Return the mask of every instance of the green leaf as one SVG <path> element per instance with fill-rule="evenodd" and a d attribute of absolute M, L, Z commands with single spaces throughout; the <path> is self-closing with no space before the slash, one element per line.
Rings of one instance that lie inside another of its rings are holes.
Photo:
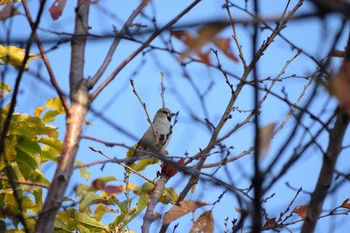
<path fill-rule="evenodd" d="M 95 219 L 86 214 L 82 213 L 75 209 L 74 209 L 70 208 L 72 209 L 67 209 L 65 212 L 72 222 L 76 223 L 77 226 L 80 225 L 89 229 L 90 231 L 95 232 L 106 232 L 106 227 L 101 223 Z"/>
<path fill-rule="evenodd" d="M 9 161 L 14 161 L 16 159 L 17 151 L 16 153 L 17 138 L 15 136 L 11 135 L 5 139 L 5 152 L 4 150 L 6 160 Z"/>
<path fill-rule="evenodd" d="M 34 141 L 29 140 L 23 137 L 21 137 L 17 139 L 17 161 L 26 164 L 32 168 L 34 170 L 38 168 L 40 166 L 41 162 L 41 149 L 38 143 Z"/>
<path fill-rule="evenodd" d="M 94 218 L 99 221 L 101 221 L 102 218 L 105 213 L 116 213 L 116 211 L 109 208 L 108 206 L 100 204 L 97 204 L 96 210 L 95 210 L 94 214 Z"/>
<path fill-rule="evenodd" d="M 49 146 L 57 150 L 58 153 L 60 153 L 62 148 L 63 142 L 55 138 L 50 137 L 46 136 L 41 137 L 38 141 L 38 142 Z"/>
<path fill-rule="evenodd" d="M 135 208 L 131 210 L 132 213 L 124 224 L 125 225 L 132 221 L 135 217 L 139 216 L 140 212 L 146 207 L 149 201 L 150 196 L 146 193 L 142 193 L 139 198 L 138 202 Z"/>
<path fill-rule="evenodd" d="M 62 113 L 56 110 L 49 110 L 51 111 L 47 111 L 42 118 L 42 120 L 46 123 L 53 122 L 58 115 L 62 114 Z"/>
<path fill-rule="evenodd" d="M 99 203 L 106 203 L 106 199 L 100 196 L 94 192 L 90 191 L 91 192 L 86 192 L 82 195 L 81 196 L 79 206 L 79 210 L 83 212 L 89 211 L 90 206 Z"/>
<path fill-rule="evenodd" d="M 88 172 L 86 167 L 81 167 L 83 168 L 79 168 L 80 173 L 81 177 L 86 179 L 88 181 L 90 178 L 90 172 Z M 83 162 L 76 160 L 75 163 L 75 165 L 79 165 L 83 164 Z"/>

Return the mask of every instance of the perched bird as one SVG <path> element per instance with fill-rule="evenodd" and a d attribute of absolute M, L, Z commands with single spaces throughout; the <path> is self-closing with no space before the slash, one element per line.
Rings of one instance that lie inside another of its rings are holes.
<path fill-rule="evenodd" d="M 171 118 L 176 114 L 172 112 L 167 108 L 160 108 L 155 115 L 153 121 L 152 125 L 146 131 L 138 143 L 134 147 L 135 149 L 139 149 L 154 152 L 163 152 L 167 145 L 169 144 L 172 134 Z M 142 153 L 136 152 L 130 149 L 126 157 L 130 158 L 135 157 L 142 155 Z M 134 160 L 132 160 L 126 163 L 129 166 L 134 163 Z"/>

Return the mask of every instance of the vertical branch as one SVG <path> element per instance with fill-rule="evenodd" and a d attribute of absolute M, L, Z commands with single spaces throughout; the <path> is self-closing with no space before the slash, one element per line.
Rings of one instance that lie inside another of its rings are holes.
<path fill-rule="evenodd" d="M 252 221 L 252 231 L 257 233 L 261 231 L 262 221 L 261 208 L 262 186 L 263 177 L 259 166 L 260 139 L 259 120 L 259 100 L 258 75 L 257 63 L 256 61 L 252 71 L 253 72 L 254 84 L 254 111 L 255 115 L 254 120 L 255 135 L 255 139 L 254 144 L 255 144 L 254 157 L 254 176 L 252 182 L 254 188 L 254 192 Z M 253 60 L 259 59 L 258 57 L 254 57 L 257 50 L 258 36 L 258 28 L 259 24 L 257 22 L 254 26 L 254 31 L 252 39 L 252 50 Z M 259 18 L 259 7 L 258 0 L 254 0 L 254 11 L 256 18 Z"/>
<path fill-rule="evenodd" d="M 301 233 L 310 233 L 314 232 L 316 224 L 320 216 L 322 209 L 323 203 L 327 195 L 328 190 L 332 182 L 333 176 L 334 171 L 338 156 L 341 151 L 343 138 L 350 120 L 347 111 L 340 108 L 337 113 L 336 121 L 334 127 L 330 130 L 328 147 L 326 153 L 324 154 L 322 166 L 314 192 L 312 193 L 307 215 L 301 230 Z M 347 66 L 350 59 L 350 33 L 349 35 L 345 53 L 345 57 L 343 62 L 342 67 Z M 341 68 L 338 74 L 338 76 L 334 79 L 338 79 L 342 76 L 349 75 L 346 69 Z M 342 93 L 343 95 L 346 93 Z"/>
<path fill-rule="evenodd" d="M 75 158 L 77 153 L 84 119 L 88 111 L 90 100 L 88 93 L 88 86 L 83 74 L 84 66 L 84 55 L 86 40 L 86 36 L 88 29 L 89 2 L 85 0 L 78 0 L 76 11 L 75 28 L 74 35 L 72 39 L 72 43 L 70 79 L 70 96 L 72 104 L 67 114 L 66 123 L 66 132 L 60 158 L 49 190 L 42 210 L 39 215 L 39 218 L 35 227 L 35 233 L 43 232 L 48 233 L 53 232 L 55 219 L 64 197 L 65 192 L 72 174 L 74 165 Z"/>
<path fill-rule="evenodd" d="M 341 150 L 343 138 L 347 127 L 349 123 L 349 117 L 345 111 L 338 111 L 336 121 L 332 130 L 330 131 L 328 148 L 323 158 L 323 162 L 320 174 L 314 192 L 312 193 L 307 215 L 301 230 L 301 233 L 310 233 L 314 232 L 315 227 L 322 210 L 323 203 L 327 194 L 329 188 L 332 182 L 335 165 L 339 154 Z"/>

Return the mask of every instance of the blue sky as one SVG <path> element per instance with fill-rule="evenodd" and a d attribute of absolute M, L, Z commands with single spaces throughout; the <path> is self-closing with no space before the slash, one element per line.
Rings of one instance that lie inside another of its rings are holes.
<path fill-rule="evenodd" d="M 161 104 L 160 91 L 160 72 L 164 70 L 166 78 L 166 103 L 169 108 L 179 113 L 172 140 L 168 147 L 170 154 L 180 156 L 187 152 L 192 156 L 201 148 L 205 147 L 210 137 L 207 128 L 195 123 L 189 114 L 193 112 L 203 120 L 206 116 L 216 125 L 230 97 L 230 90 L 220 72 L 195 62 L 185 67 L 199 90 L 204 91 L 214 82 L 212 89 L 205 99 L 209 114 L 207 116 L 192 86 L 183 75 L 183 70 L 174 56 L 162 51 L 154 50 L 143 55 L 139 55 L 124 68 L 115 79 L 101 94 L 91 106 L 94 111 L 130 132 L 132 137 L 123 134 L 91 112 L 87 118 L 93 125 L 84 127 L 84 134 L 108 141 L 133 145 L 148 127 L 147 120 L 142 107 L 132 92 L 128 79 L 134 79 L 136 88 L 152 117 Z M 279 213 L 285 209 L 296 193 L 285 185 L 286 181 L 296 188 L 302 187 L 307 192 L 313 191 L 323 157 L 315 147 L 306 152 L 298 163 L 274 186 L 268 194 L 277 193 L 266 205 L 270 217 L 278 217 Z M 318 59 L 325 57 L 329 51 L 333 36 L 339 28 L 339 16 L 333 15 L 326 19 L 324 24 L 318 19 L 290 22 L 282 34 L 298 47 Z M 139 1 L 126 1 L 102 0 L 96 5 L 91 5 L 90 18 L 91 33 L 98 34 L 111 33 L 114 26 L 119 29 Z M 21 112 L 32 113 L 35 107 L 44 105 L 47 98 L 57 96 L 54 90 L 32 74 L 26 74 L 21 85 L 21 91 L 16 111 Z M 285 65 L 296 53 L 283 39 L 277 37 L 258 63 L 259 78 L 276 77 Z M 75 1 L 68 1 L 62 17 L 57 21 L 52 21 L 47 9 L 52 1 L 48 1 L 43 17 L 39 34 L 42 39 L 58 39 L 64 36 L 56 36 L 44 30 L 73 33 Z M 215 20 L 228 20 L 227 13 L 222 7 L 223 1 L 203 1 L 177 23 L 179 24 Z M 64 43 L 48 54 L 52 66 L 58 82 L 64 91 L 68 93 L 68 81 L 70 54 L 70 43 Z M 158 26 L 164 25 L 188 5 L 191 1 L 169 1 L 154 1 L 146 8 L 145 13 L 149 18 L 155 16 Z M 111 43 L 110 39 L 88 41 L 85 62 L 85 77 L 93 76 L 102 62 Z M 261 121 L 262 125 L 272 123 L 281 124 L 290 108 L 280 100 L 270 95 L 262 107 Z M 253 170 L 253 160 L 251 154 L 227 166 L 238 188 L 248 188 Z M 94 146 L 113 157 L 124 158 L 126 149 L 118 148 L 109 148 L 94 142 L 82 140 L 77 159 L 86 163 L 104 159 L 97 154 L 90 151 L 87 146 Z M 234 218 L 239 216 L 234 209 L 238 205 L 231 194 L 227 194 L 214 209 L 215 221 L 217 232 L 222 232 L 224 217 Z M 231 154 L 238 154 L 251 146 L 254 139 L 253 124 L 248 124 L 225 141 L 227 145 L 236 147 Z M 310 107 L 310 111 L 324 119 L 335 109 L 336 99 L 331 97 L 320 87 L 317 92 L 317 99 Z M 0 26 L 0 35 L 5 35 L 7 29 L 11 27 L 10 38 L 27 38 L 29 34 L 29 27 L 24 16 L 17 16 L 11 21 L 7 21 Z M 289 65 L 282 76 L 313 74 L 317 65 L 302 53 Z M 290 101 L 294 103 L 309 80 L 294 78 L 276 84 L 273 90 L 281 94 L 281 89 L 284 87 Z M 123 40 L 116 51 L 112 61 L 103 78 L 107 77 L 139 44 Z M 265 168 L 275 155 L 294 125 L 294 118 L 291 118 L 283 129 L 273 139 L 267 158 L 260 163 Z M 199 185 L 191 199 L 215 202 L 223 190 L 204 183 Z M 344 232 L 350 225 L 347 216 L 322 219 L 318 225 L 317 232 L 327 232 L 335 223 L 337 232 Z M 237 24 L 237 34 L 247 61 L 251 56 L 251 28 Z M 260 2 L 262 17 L 279 17 L 287 1 L 277 1 L 273 4 L 266 0 Z M 112 175 L 123 180 L 123 168 L 115 164 L 108 164 L 101 173 L 99 167 L 89 168 L 93 179 L 99 176 Z M 245 111 L 251 109 L 253 101 L 253 88 L 246 87 L 234 105 Z M 326 201 L 324 208 L 328 210 L 350 196 L 348 183 Z M 243 71 L 241 63 L 235 63 L 219 54 L 224 69 L 239 76 Z M 273 174 L 278 171 L 297 145 L 304 132 L 299 130 L 289 150 L 284 154 L 276 170 L 271 170 Z M 246 118 L 247 113 L 233 112 L 233 118 L 223 129 L 223 134 Z M 40 60 L 30 62 L 31 71 L 41 73 L 41 78 L 47 81 L 48 76 Z M 183 175 L 179 174 L 169 182 L 169 186 L 173 187 L 180 191 L 185 184 Z M 339 158 L 338 168 L 345 173 L 349 170 L 345 150 Z M 71 195 L 74 186 L 82 182 L 76 170 L 67 194 Z M 293 206 L 307 204 L 309 196 L 301 193 L 296 200 Z M 235 19 L 250 19 L 243 11 L 231 10 Z M 187 229 L 191 224 L 189 216 L 181 221 L 178 230 Z M 64 116 L 53 124 L 59 127 L 62 139 L 64 134 Z M 155 166 L 145 173 L 149 178 L 154 179 L 159 166 Z M 326 148 L 328 138 L 326 134 L 321 134 L 319 141 L 322 147 Z M 144 17 L 139 17 L 134 21 L 152 27 L 149 20 Z M 185 47 L 173 38 L 172 42 L 177 51 L 182 51 Z M 260 35 L 260 45 L 271 32 L 265 29 Z M 129 227 L 137 232 L 142 219 L 138 219 Z M 228 27 L 219 34 L 229 38 L 232 34 L 232 30 Z M 310 11 L 311 5 L 305 2 L 298 13 Z M 6 77 L 6 82 L 11 83 L 16 72 L 12 70 Z M 222 171 L 215 176 L 224 180 L 228 179 L 226 171 Z M 341 50 L 345 46 L 346 38 L 342 38 L 337 49 Z M 151 45 L 165 47 L 161 40 L 156 39 Z M 335 73 L 341 59 L 333 59 Z M 37 2 L 28 1 L 31 8 L 35 12 Z M 305 116 L 304 124 L 309 127 L 312 121 Z M 350 143 L 349 131 L 344 140 L 345 145 Z M 301 102 L 305 103 L 314 82 Z M 316 124 L 309 129 L 314 133 L 320 126 Z M 158 210 L 167 210 L 169 206 L 158 205 Z M 50 175 L 54 166 L 45 167 Z M 235 1 L 239 6 L 244 6 L 245 1 Z M 163 37 L 169 40 L 169 32 L 164 32 Z M 290 2 L 290 9 L 298 2 L 294 0 Z M 237 49 L 232 41 L 233 52 L 237 55 Z M 144 40 L 149 35 L 145 34 L 137 39 Z M 237 85 L 237 80 L 229 78 L 233 85 Z M 214 157 L 209 161 L 218 161 L 219 157 Z M 139 184 L 143 182 L 136 177 L 135 182 Z M 155 222 L 153 226 L 155 230 L 160 222 Z M 301 227 L 298 223 L 289 229 Z M 5 37 L 0 36 L 1 44 Z M 34 46 L 31 52 L 38 51 Z M 52 45 L 45 45 L 48 50 Z"/>

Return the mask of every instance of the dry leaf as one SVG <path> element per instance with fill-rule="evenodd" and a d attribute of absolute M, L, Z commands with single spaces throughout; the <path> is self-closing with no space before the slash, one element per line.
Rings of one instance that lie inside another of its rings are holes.
<path fill-rule="evenodd" d="M 273 219 L 267 219 L 267 220 L 264 225 L 263 228 L 264 229 L 269 229 L 275 227 L 277 225 L 276 218 L 271 218 Z"/>
<path fill-rule="evenodd" d="M 14 8 L 12 3 L 8 3 L 3 9 L 4 10 L 0 11 L 0 21 L 2 21 L 15 15 L 21 14 L 20 13 L 15 7 Z"/>
<path fill-rule="evenodd" d="M 306 205 L 300 205 L 296 207 L 293 210 L 293 212 L 299 215 L 299 217 L 302 217 L 300 218 L 305 219 L 307 215 L 308 210 L 308 206 Z"/>
<path fill-rule="evenodd" d="M 199 201 L 195 201 L 183 200 L 185 201 L 181 201 L 179 206 L 176 205 L 171 208 L 165 215 L 163 219 L 163 224 L 168 224 L 173 221 L 187 214 L 188 213 L 192 212 L 198 208 L 209 204 L 210 203 Z"/>
<path fill-rule="evenodd" d="M 335 95 L 337 98 L 339 102 L 339 106 L 344 109 L 346 110 L 350 117 L 350 61 L 346 60 L 345 59 L 340 69 L 338 74 L 331 82 L 332 87 Z"/>
<path fill-rule="evenodd" d="M 259 154 L 261 159 L 264 159 L 266 156 L 269 149 L 271 140 L 273 135 L 273 132 L 275 128 L 275 124 L 273 123 L 271 124 L 269 124 L 260 129 L 259 142 L 260 140 L 260 149 Z"/>
<path fill-rule="evenodd" d="M 190 231 L 190 233 L 210 233 L 214 232 L 214 221 L 211 210 L 207 211 L 206 211 L 200 215 L 198 219 L 195 221 Z"/>
<path fill-rule="evenodd" d="M 235 207 L 236 212 L 237 212 L 242 215 L 247 215 L 248 211 L 245 209 L 237 208 Z"/>
<path fill-rule="evenodd" d="M 211 51 L 202 52 L 203 47 L 209 43 L 214 43 L 227 57 L 236 62 L 238 61 L 237 57 L 232 53 L 229 44 L 230 38 L 219 38 L 215 37 L 220 31 L 230 24 L 226 22 L 216 21 L 218 22 L 208 23 L 204 25 L 204 26 L 197 30 L 196 35 L 191 35 L 191 33 L 185 30 L 177 31 L 172 31 L 171 34 L 181 41 L 187 46 L 187 50 L 180 54 L 179 60 L 183 60 L 193 54 L 197 55 L 200 59 L 200 60 L 206 64 L 210 64 L 210 60 L 209 56 Z"/>
<path fill-rule="evenodd" d="M 349 209 L 350 209 L 350 201 L 349 203 L 350 199 L 348 198 L 345 200 L 344 201 L 341 205 L 341 207 L 343 207 Z"/>

